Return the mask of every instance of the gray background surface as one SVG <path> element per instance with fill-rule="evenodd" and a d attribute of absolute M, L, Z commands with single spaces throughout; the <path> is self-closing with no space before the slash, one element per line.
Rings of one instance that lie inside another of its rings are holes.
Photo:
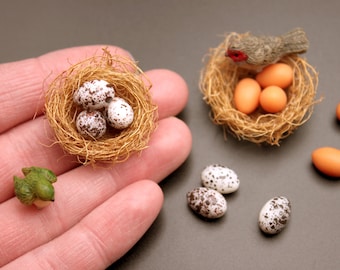
<path fill-rule="evenodd" d="M 179 115 L 189 126 L 193 135 L 193 149 L 187 161 L 161 184 L 165 194 L 165 203 L 160 215 L 150 229 L 131 251 L 112 266 L 116 269 L 309 269 L 340 269 L 340 218 L 339 207 L 340 181 L 328 179 L 316 173 L 311 164 L 310 154 L 316 147 L 327 146 L 339 147 L 340 127 L 335 118 L 335 108 L 340 99 L 340 15 L 340 2 L 336 0 L 314 0 L 288 1 L 257 0 L 163 1 L 152 0 L 96 1 L 41 1 L 1 0 L 0 5 L 0 63 L 41 55 L 52 50 L 79 45 L 100 44 L 114 44 L 128 49 L 139 62 L 142 69 L 164 68 L 171 69 L 181 74 L 188 84 L 190 91 L 190 98 L 186 109 Z M 213 125 L 208 116 L 209 109 L 203 102 L 198 83 L 203 57 L 211 47 L 216 47 L 222 40 L 224 34 L 231 31 L 278 35 L 298 26 L 304 27 L 310 41 L 310 48 L 305 57 L 319 72 L 318 97 L 324 96 L 323 102 L 316 106 L 312 118 L 278 147 L 260 147 L 248 142 L 240 142 L 229 136 L 224 141 L 222 129 Z M 229 209 L 226 216 L 219 220 L 211 222 L 202 221 L 187 208 L 185 193 L 200 184 L 200 171 L 210 163 L 221 163 L 235 170 L 240 177 L 241 185 L 238 192 L 227 197 Z M 293 207 L 292 217 L 288 227 L 280 234 L 274 237 L 266 237 L 258 230 L 257 221 L 259 210 L 266 201 L 275 195 L 284 195 L 290 199 Z"/>

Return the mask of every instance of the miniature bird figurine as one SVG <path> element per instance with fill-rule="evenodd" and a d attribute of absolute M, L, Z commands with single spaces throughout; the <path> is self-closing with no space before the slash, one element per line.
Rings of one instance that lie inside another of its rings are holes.
<path fill-rule="evenodd" d="M 230 38 L 229 45 L 225 54 L 226 57 L 230 57 L 233 61 L 244 68 L 255 69 L 261 69 L 266 66 L 277 62 L 284 56 L 290 54 L 299 54 L 307 51 L 309 43 L 304 30 L 300 28 L 297 28 L 281 36 L 255 36 L 251 34 L 243 35 L 235 35 Z"/>
<path fill-rule="evenodd" d="M 22 171 L 25 177 L 21 178 L 14 176 L 15 194 L 20 201 L 24 204 L 28 205 L 35 204 L 39 208 L 47 206 L 49 202 L 54 201 L 54 188 L 52 184 L 57 181 L 56 175 L 51 171 L 47 169 L 38 167 L 30 167 L 26 168 L 23 168 Z"/>

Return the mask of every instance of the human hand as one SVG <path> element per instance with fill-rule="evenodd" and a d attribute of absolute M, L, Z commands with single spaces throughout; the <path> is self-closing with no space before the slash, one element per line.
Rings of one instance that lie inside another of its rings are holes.
<path fill-rule="evenodd" d="M 147 230 L 159 213 L 163 202 L 162 192 L 157 184 L 182 164 L 191 150 L 191 135 L 187 126 L 180 120 L 174 117 L 184 108 L 188 97 L 188 89 L 182 78 L 173 72 L 166 70 L 153 70 L 146 72 L 153 85 L 151 91 L 152 97 L 159 109 L 159 120 L 158 127 L 151 137 L 148 148 L 139 155 L 132 155 L 126 162 L 99 168 L 78 165 L 75 157 L 65 154 L 57 144 L 50 145 L 53 134 L 43 114 L 44 92 L 52 80 L 61 72 L 73 64 L 102 52 L 100 45 L 66 49 L 50 53 L 37 58 L 0 65 L 0 144 L 1 148 L 0 165 L 0 266 L 4 269 L 104 269 L 126 253 L 140 238 Z M 48 168 L 58 175 L 58 180 L 55 184 L 55 202 L 42 210 L 22 205 L 14 196 L 13 175 L 19 175 L 22 167 L 36 166 Z M 129 56 L 128 52 L 116 47 L 108 47 L 111 53 Z"/>

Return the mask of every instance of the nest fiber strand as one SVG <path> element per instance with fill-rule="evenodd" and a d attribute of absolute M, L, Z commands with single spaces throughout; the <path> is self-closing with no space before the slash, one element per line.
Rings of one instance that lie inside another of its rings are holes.
<path fill-rule="evenodd" d="M 47 93 L 45 106 L 46 116 L 51 126 L 55 133 L 56 140 L 62 147 L 67 152 L 78 157 L 79 162 L 84 164 L 99 161 L 114 163 L 125 161 L 134 152 L 139 152 L 146 148 L 150 137 L 156 126 L 157 108 L 152 102 L 150 93 L 151 83 L 133 61 L 118 55 L 111 56 L 109 52 L 104 49 L 103 55 L 99 56 L 94 56 L 90 58 L 72 66 L 57 77 L 50 86 Z M 126 129 L 119 131 L 112 129 L 103 137 L 97 140 L 87 139 L 80 135 L 77 130 L 75 122 L 77 116 L 83 109 L 74 104 L 73 99 L 74 92 L 84 83 L 95 79 L 104 80 L 112 84 L 115 90 L 115 95 L 124 99 L 130 104 L 134 112 L 134 119 L 131 125 Z"/>
<path fill-rule="evenodd" d="M 280 61 L 291 66 L 294 73 L 294 77 L 292 85 L 286 90 L 287 96 L 287 105 L 284 110 L 279 113 L 271 114 L 263 112 L 260 108 L 252 114 L 247 115 L 239 111 L 234 107 L 233 100 L 233 96 L 234 90 L 239 80 L 245 77 L 254 77 L 255 74 L 238 66 L 230 59 L 225 57 L 225 51 L 228 46 L 230 37 L 239 34 L 235 33 L 230 33 L 218 47 L 210 50 L 209 59 L 204 70 L 202 72 L 200 82 L 200 88 L 204 96 L 204 100 L 211 108 L 211 116 L 212 120 L 215 124 L 223 126 L 225 130 L 229 131 L 240 140 L 247 140 L 258 144 L 265 143 L 272 145 L 278 145 L 281 140 L 289 136 L 297 128 L 306 122 L 312 116 L 313 107 L 316 102 L 315 97 L 318 80 L 317 71 L 302 58 L 295 54 L 290 55 L 283 57 Z"/>

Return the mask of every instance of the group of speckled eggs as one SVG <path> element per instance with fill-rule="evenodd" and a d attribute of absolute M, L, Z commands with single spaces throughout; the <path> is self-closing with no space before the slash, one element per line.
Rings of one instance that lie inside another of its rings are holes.
<path fill-rule="evenodd" d="M 74 92 L 73 99 L 74 103 L 82 107 L 84 109 L 78 115 L 76 119 L 76 125 L 78 132 L 86 138 L 97 139 L 103 137 L 107 130 L 107 124 L 118 130 L 124 129 L 130 126 L 134 118 L 134 113 L 132 107 L 122 98 L 115 96 L 115 89 L 111 84 L 104 80 L 92 80 L 84 83 Z"/>
<path fill-rule="evenodd" d="M 287 104 L 287 96 L 285 90 L 287 88 L 293 83 L 293 69 L 288 64 L 282 63 L 275 63 L 267 66 L 254 77 L 256 78 L 246 78 L 242 79 L 237 83 L 234 94 L 234 104 L 236 109 L 243 113 L 248 114 L 253 113 L 256 109 L 261 108 L 266 113 L 277 113 L 283 110 Z"/>
<path fill-rule="evenodd" d="M 188 204 L 191 208 L 195 212 L 206 218 L 217 218 L 221 217 L 226 213 L 227 209 L 227 201 L 223 195 L 228 194 L 234 192 L 239 188 L 240 182 L 236 173 L 232 170 L 224 166 L 217 164 L 207 166 L 202 172 L 201 175 L 201 179 L 203 187 L 198 187 L 187 193 L 187 198 Z"/>
<path fill-rule="evenodd" d="M 207 219 L 215 219 L 224 216 L 227 210 L 227 201 L 223 195 L 232 193 L 238 190 L 240 185 L 240 180 L 235 172 L 225 166 L 217 164 L 213 164 L 206 167 L 201 173 L 201 180 L 203 187 L 197 187 L 187 193 L 187 201 L 190 208 L 196 213 Z M 271 234 L 275 234 L 281 232 L 285 227 L 290 218 L 291 208 L 290 202 L 286 197 L 280 196 L 272 198 L 265 203 L 259 213 L 258 222 L 259 227 L 264 233 Z"/>

